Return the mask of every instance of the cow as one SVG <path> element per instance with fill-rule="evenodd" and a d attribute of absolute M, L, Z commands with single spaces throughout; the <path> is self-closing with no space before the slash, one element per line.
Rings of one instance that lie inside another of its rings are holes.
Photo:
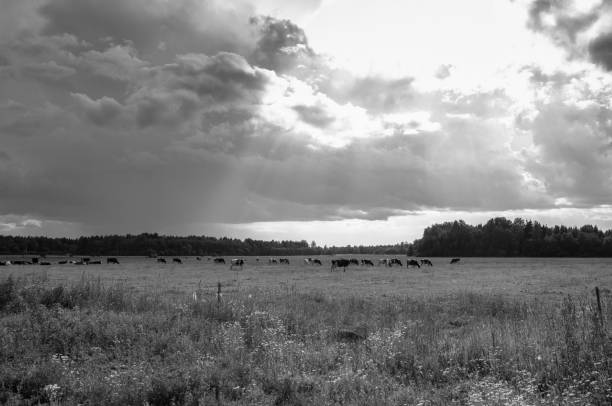
<path fill-rule="evenodd" d="M 5 266 L 10 265 L 10 261 L 0 261 L 0 266 Z"/>
<path fill-rule="evenodd" d="M 213 262 L 216 264 L 224 264 L 226 263 L 224 258 L 214 258 Z"/>
<path fill-rule="evenodd" d="M 303 260 L 305 265 L 311 265 L 313 260 L 311 259 L 313 258 L 304 258 L 304 260 Z"/>
<path fill-rule="evenodd" d="M 413 259 L 409 259 L 411 260 L 407 260 L 407 268 L 417 266 L 415 267 L 420 268 L 420 265 L 418 261 Z"/>
<path fill-rule="evenodd" d="M 68 261 L 66 260 L 62 260 L 57 263 L 61 265 L 67 264 Z"/>
<path fill-rule="evenodd" d="M 106 261 L 107 264 L 119 264 L 119 262 L 117 258 L 113 257 L 108 257 Z"/>
<path fill-rule="evenodd" d="M 182 260 L 179 258 L 173 258 L 172 261 L 173 263 L 182 264 Z"/>
<path fill-rule="evenodd" d="M 313 259 L 313 264 L 320 266 L 322 266 L 322 263 L 320 259 Z"/>
<path fill-rule="evenodd" d="M 274 264 L 278 264 L 278 261 L 274 258 L 270 258 L 269 257 L 268 262 L 270 265 Z"/>
<path fill-rule="evenodd" d="M 386 259 L 379 259 L 378 264 L 378 266 L 388 266 L 390 260 L 385 258 Z"/>
<path fill-rule="evenodd" d="M 400 265 L 398 266 L 403 267 L 403 264 L 400 259 L 396 258 L 389 259 L 388 266 L 391 267 L 394 265 Z"/>
<path fill-rule="evenodd" d="M 81 262 L 86 263 L 84 264 L 88 264 L 89 263 L 91 259 L 88 257 L 83 257 L 82 259 L 81 257 Z"/>
<path fill-rule="evenodd" d="M 232 259 L 231 262 L 230 269 L 233 269 L 236 265 L 236 267 L 240 267 L 240 269 L 242 269 L 245 261 L 242 259 Z"/>
<path fill-rule="evenodd" d="M 371 260 L 367 259 L 362 259 L 361 261 L 361 265 L 364 266 L 374 266 L 374 264 Z"/>
<path fill-rule="evenodd" d="M 284 264 L 289 265 L 290 263 L 289 259 L 287 258 L 280 258 L 279 261 L 280 264 Z"/>
<path fill-rule="evenodd" d="M 450 262 L 450 264 L 454 264 L 459 263 L 460 259 L 461 258 L 452 258 Z"/>
<path fill-rule="evenodd" d="M 337 268 L 343 268 L 344 273 L 346 271 L 346 267 L 350 265 L 350 261 L 347 259 L 336 259 L 331 261 L 331 271 L 332 271 Z"/>
<path fill-rule="evenodd" d="M 421 259 L 420 262 L 421 265 L 433 266 L 433 263 L 428 259 Z"/>
<path fill-rule="evenodd" d="M 197 256 L 199 257 L 196 257 L 197 262 L 198 261 L 201 261 L 202 260 L 201 257 Z"/>
<path fill-rule="evenodd" d="M 94 261 L 90 261 L 89 260 L 88 265 L 98 265 L 102 264 L 102 261 L 98 260 Z"/>
<path fill-rule="evenodd" d="M 42 266 L 50 266 L 51 264 L 50 262 L 46 261 L 41 261 L 39 264 Z"/>
<path fill-rule="evenodd" d="M 359 260 L 354 258 L 350 258 L 352 259 L 349 259 L 350 264 L 359 265 Z"/>
<path fill-rule="evenodd" d="M 31 263 L 34 264 L 38 264 L 39 260 L 37 257 L 32 257 L 31 259 Z"/>
<path fill-rule="evenodd" d="M 156 261 L 158 263 L 162 263 L 166 264 L 167 262 L 165 258 L 157 258 Z"/>

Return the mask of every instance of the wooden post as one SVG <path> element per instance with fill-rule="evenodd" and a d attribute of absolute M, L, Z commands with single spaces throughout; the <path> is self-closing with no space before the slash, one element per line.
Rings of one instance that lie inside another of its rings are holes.
<path fill-rule="evenodd" d="M 221 300 L 221 284 L 222 283 L 218 282 L 217 291 L 217 298 L 219 304 Z"/>
<path fill-rule="evenodd" d="M 597 305 L 598 313 L 602 329 L 604 328 L 604 321 L 602 311 L 600 296 L 600 292 L 598 287 L 595 287 L 596 298 L 597 300 Z"/>

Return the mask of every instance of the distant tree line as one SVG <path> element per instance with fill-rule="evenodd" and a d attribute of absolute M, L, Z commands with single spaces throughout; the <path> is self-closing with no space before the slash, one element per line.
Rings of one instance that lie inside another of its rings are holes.
<path fill-rule="evenodd" d="M 115 256 L 127 255 L 146 256 L 178 256 L 182 255 L 211 256 L 238 255 L 286 256 L 291 255 L 318 255 L 343 253 L 354 254 L 405 254 L 409 246 L 408 242 L 392 245 L 368 246 L 320 247 L 313 241 L 309 244 L 306 240 L 296 241 L 269 241 L 255 240 L 248 238 L 243 240 L 224 237 L 220 238 L 204 236 L 166 236 L 155 233 L 144 233 L 136 235 L 118 235 L 82 237 L 74 239 L 66 238 L 0 236 L 0 255 L 65 255 L 70 254 L 74 255 Z"/>
<path fill-rule="evenodd" d="M 391 245 L 363 246 L 318 246 L 315 241 L 266 241 L 249 239 L 220 238 L 205 236 L 166 236 L 155 233 L 80 237 L 75 239 L 65 238 L 0 236 L 0 255 L 62 255 L 66 254 L 108 256 L 112 255 L 163 256 L 195 255 L 200 256 L 258 255 L 269 256 L 348 254 L 373 254 L 427 256 L 473 256 L 494 257 L 513 256 L 536 257 L 612 257 L 612 230 L 603 231 L 592 225 L 585 225 L 581 227 L 547 226 L 534 221 L 517 218 L 513 220 L 499 217 L 488 220 L 487 224 L 470 225 L 461 220 L 432 225 L 424 230 L 423 237 L 411 243 L 403 242 Z"/>
<path fill-rule="evenodd" d="M 421 256 L 472 256 L 495 257 L 513 256 L 534 257 L 612 257 L 612 230 L 603 231 L 592 225 L 585 225 L 581 227 L 547 226 L 534 221 L 517 218 L 512 221 L 502 217 L 498 217 L 489 220 L 486 224 L 474 226 L 467 224 L 463 221 L 456 221 L 433 225 L 425 229 L 422 238 L 414 241 L 409 250 L 409 254 Z"/>

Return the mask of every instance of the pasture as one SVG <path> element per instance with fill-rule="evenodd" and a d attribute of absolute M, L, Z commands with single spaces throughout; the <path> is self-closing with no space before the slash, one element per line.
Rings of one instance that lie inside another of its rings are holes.
<path fill-rule="evenodd" d="M 247 263 L 241 268 L 230 269 L 230 257 L 224 257 L 226 264 L 216 264 L 204 256 L 199 261 L 194 257 L 181 257 L 182 264 L 172 263 L 172 257 L 167 257 L 167 264 L 159 264 L 154 258 L 136 257 L 119 257 L 120 265 L 107 264 L 83 266 L 69 264 L 61 265 L 56 264 L 64 257 L 51 257 L 47 259 L 53 265 L 45 267 L 34 265 L 0 267 L 0 278 L 10 274 L 28 276 L 45 272 L 50 284 L 79 281 L 83 276 L 100 280 L 105 283 L 122 283 L 131 288 L 139 290 L 156 290 L 169 293 L 190 294 L 196 289 L 216 292 L 217 284 L 221 283 L 225 292 L 253 288 L 273 290 L 290 288 L 302 293 L 311 292 L 330 293 L 334 295 L 385 296 L 407 296 L 413 298 L 439 297 L 464 292 L 474 292 L 500 295 L 521 299 L 533 299 L 558 300 L 569 294 L 574 295 L 585 295 L 596 286 L 606 289 L 612 289 L 612 258 L 464 258 L 457 264 L 449 265 L 450 258 L 432 258 L 433 267 L 405 268 L 405 257 L 398 257 L 404 262 L 404 267 L 364 266 L 350 265 L 344 273 L 341 269 L 330 272 L 331 258 L 371 258 L 376 265 L 379 259 L 388 258 L 381 255 L 349 255 L 340 256 L 319 256 L 323 266 L 305 265 L 303 256 L 289 256 L 290 264 L 269 264 L 269 257 L 243 257 Z M 0 260 L 11 259 L 3 256 Z"/>
<path fill-rule="evenodd" d="M 351 266 L 345 271 L 330 272 L 331 257 L 321 257 L 323 266 L 306 265 L 301 257 L 289 257 L 290 265 L 269 265 L 267 257 L 249 257 L 241 270 L 222 263 L 181 256 L 182 263 L 158 264 L 155 259 L 118 257 L 120 265 L 58 265 L 59 258 L 47 258 L 53 265 L 0 266 L 0 403 L 12 404 L 187 405 L 567 405 L 606 405 L 612 403 L 612 342 L 609 331 L 612 326 L 612 261 L 608 259 L 506 259 L 464 258 L 453 266 L 448 258 L 432 258 L 434 267 L 410 268 L 400 268 Z M 595 285 L 601 289 L 601 312 L 592 291 Z M 345 255 L 350 258 L 380 257 Z M 223 294 L 217 297 L 218 282 Z"/>

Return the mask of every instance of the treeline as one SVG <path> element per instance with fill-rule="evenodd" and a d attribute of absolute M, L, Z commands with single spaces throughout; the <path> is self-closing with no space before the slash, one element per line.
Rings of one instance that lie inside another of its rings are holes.
<path fill-rule="evenodd" d="M 425 229 L 422 238 L 414 241 L 408 253 L 421 256 L 473 256 L 494 257 L 513 256 L 536 257 L 612 257 L 612 230 L 603 231 L 592 225 L 585 225 L 580 228 L 576 227 L 556 226 L 550 227 L 534 221 L 517 218 L 514 221 L 501 217 L 488 220 L 487 224 L 474 226 L 467 224 L 463 221 L 446 222 L 441 224 L 436 224 Z"/>
<path fill-rule="evenodd" d="M 145 256 L 166 255 L 182 256 L 195 255 L 199 256 L 250 255 L 272 256 L 307 255 L 318 255 L 344 253 L 383 254 L 401 254 L 406 252 L 410 244 L 404 243 L 394 245 L 372 246 L 319 247 L 313 240 L 310 244 L 306 241 L 269 241 L 255 240 L 247 238 L 243 240 L 224 237 L 220 238 L 203 236 L 165 236 L 154 233 L 145 233 L 137 235 L 117 235 L 82 237 L 74 239 L 64 238 L 0 236 L 0 255 L 68 255 L 121 256 L 125 255 Z"/>

